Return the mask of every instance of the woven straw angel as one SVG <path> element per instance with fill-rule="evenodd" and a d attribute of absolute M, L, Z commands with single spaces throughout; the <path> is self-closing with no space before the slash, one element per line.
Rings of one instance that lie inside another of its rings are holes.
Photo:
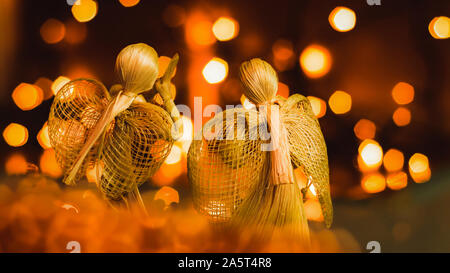
<path fill-rule="evenodd" d="M 170 95 L 170 79 L 178 61 L 178 54 L 172 59 L 164 75 L 158 79 L 158 56 L 153 47 L 140 43 L 127 46 L 119 54 L 116 61 L 116 67 L 121 83 L 113 86 L 109 92 L 100 82 L 89 79 L 76 79 L 63 86 L 58 92 L 52 104 L 48 122 L 50 141 L 56 153 L 57 161 L 64 172 L 64 183 L 74 185 L 85 175 L 88 168 L 95 166 L 98 187 L 108 200 L 121 200 L 130 192 L 141 202 L 138 187 L 156 172 L 168 155 L 174 141 L 181 133 L 181 128 L 178 124 L 179 114 Z M 161 105 L 155 102 L 157 95 Z"/>
<path fill-rule="evenodd" d="M 259 238 L 268 238 L 277 231 L 297 239 L 305 245 L 309 245 L 309 231 L 304 211 L 302 193 L 307 188 L 297 182 L 293 170 L 300 167 L 315 187 L 323 212 L 325 223 L 329 227 L 332 221 L 332 208 L 329 190 L 329 175 L 326 145 L 317 119 L 313 113 L 308 99 L 298 94 L 293 95 L 286 99 L 276 95 L 278 86 L 278 80 L 275 70 L 267 63 L 259 59 L 253 59 L 242 64 L 240 68 L 240 77 L 246 97 L 258 107 L 254 109 L 234 108 L 218 114 L 205 124 L 193 142 L 188 153 L 188 175 L 193 191 L 193 199 L 195 208 L 215 223 L 220 223 L 254 235 Z"/>

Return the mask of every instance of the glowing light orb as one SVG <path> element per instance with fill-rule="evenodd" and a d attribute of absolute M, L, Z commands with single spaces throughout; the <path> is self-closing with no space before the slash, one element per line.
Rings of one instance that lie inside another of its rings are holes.
<path fill-rule="evenodd" d="M 364 163 L 369 167 L 373 168 L 377 168 L 382 165 L 381 164 L 383 159 L 383 151 L 380 145 L 375 140 L 365 139 L 360 145 L 358 149 L 359 154 Z"/>
<path fill-rule="evenodd" d="M 394 87 L 392 91 L 392 96 L 395 102 L 400 105 L 403 105 L 411 103 L 414 99 L 414 87 L 411 85 L 407 83 L 403 82 L 398 82 Z"/>
<path fill-rule="evenodd" d="M 361 182 L 361 186 L 365 192 L 370 193 L 376 193 L 384 191 L 386 187 L 386 180 L 384 176 L 379 173 L 372 173 L 374 174 L 369 174 L 364 176 Z"/>
<path fill-rule="evenodd" d="M 404 107 L 398 107 L 393 114 L 393 118 L 392 116 L 394 122 L 397 126 L 402 127 L 408 125 L 411 121 L 411 114 L 410 110 Z"/>
<path fill-rule="evenodd" d="M 11 123 L 4 129 L 3 134 L 3 136 L 7 144 L 13 147 L 18 147 L 22 146 L 27 143 L 28 139 L 28 132 L 27 128 L 22 125 L 15 123 Z"/>
<path fill-rule="evenodd" d="M 332 61 L 331 55 L 328 50 L 322 46 L 318 45 L 311 45 L 304 49 L 300 56 L 300 64 L 303 71 L 307 77 L 312 78 L 318 78 L 323 76 L 328 73 L 331 67 Z"/>
<path fill-rule="evenodd" d="M 217 40 L 222 41 L 228 41 L 234 38 L 238 35 L 239 29 L 239 25 L 237 21 L 232 18 L 228 17 L 220 17 L 220 18 L 216 20 L 212 27 L 212 30 Z"/>
<path fill-rule="evenodd" d="M 20 83 L 14 90 L 12 94 L 12 98 L 15 103 L 20 109 L 25 111 L 33 109 L 41 104 L 44 98 L 43 90 L 39 87 L 35 85 L 24 83 Z"/>
<path fill-rule="evenodd" d="M 440 17 L 435 17 L 430 23 L 428 29 L 433 38 L 438 39 L 446 39 L 450 37 L 450 18 L 449 18 L 445 16 L 438 16 Z"/>
<path fill-rule="evenodd" d="M 74 18 L 78 21 L 83 23 L 92 20 L 96 15 L 98 10 L 98 6 L 96 1 L 91 0 L 77 0 L 77 2 L 72 6 L 71 11 L 73 15 Z"/>
<path fill-rule="evenodd" d="M 389 172 L 394 172 L 399 171 L 403 168 L 404 162 L 404 156 L 402 152 L 396 149 L 389 149 L 384 156 L 383 163 L 385 169 Z"/>
<path fill-rule="evenodd" d="M 327 109 L 325 101 L 317 97 L 311 96 L 306 97 L 309 99 L 312 109 L 313 112 L 317 118 L 319 118 L 323 117 L 326 113 L 326 109 Z"/>
<path fill-rule="evenodd" d="M 376 129 L 376 125 L 372 121 L 365 119 L 361 119 L 355 124 L 354 129 L 355 136 L 360 140 L 371 139 L 375 137 Z"/>
<path fill-rule="evenodd" d="M 351 96 L 347 93 L 343 91 L 335 91 L 330 97 L 328 102 L 331 110 L 336 114 L 344 114 L 350 111 L 351 109 L 352 104 L 352 100 Z"/>
<path fill-rule="evenodd" d="M 54 44 L 59 42 L 64 38 L 66 31 L 65 25 L 60 21 L 56 19 L 50 18 L 44 22 L 40 29 L 40 33 L 42 38 L 46 43 L 50 44 Z"/>
<path fill-rule="evenodd" d="M 228 64 L 225 60 L 215 57 L 209 61 L 205 66 L 203 69 L 202 73 L 206 81 L 211 84 L 214 84 L 222 82 L 227 76 L 228 72 Z"/>
<path fill-rule="evenodd" d="M 335 7 L 337 8 L 333 9 L 329 16 L 329 22 L 333 29 L 340 32 L 346 32 L 351 30 L 355 27 L 356 21 L 356 15 L 354 11 L 346 7 Z"/>

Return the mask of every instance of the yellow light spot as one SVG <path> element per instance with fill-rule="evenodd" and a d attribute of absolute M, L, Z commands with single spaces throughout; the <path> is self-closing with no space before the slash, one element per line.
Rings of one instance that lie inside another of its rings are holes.
<path fill-rule="evenodd" d="M 430 168 L 428 168 L 423 172 L 418 173 L 414 172 L 411 172 L 411 170 L 410 170 L 410 174 L 415 183 L 423 183 L 429 181 L 431 177 L 431 172 Z"/>
<path fill-rule="evenodd" d="M 318 45 L 311 45 L 304 49 L 300 56 L 300 64 L 302 69 L 306 76 L 313 78 L 318 78 L 323 76 L 328 73 L 331 67 L 332 62 L 331 55 L 327 49 L 322 46 Z"/>
<path fill-rule="evenodd" d="M 330 97 L 328 102 L 331 110 L 336 114 L 344 114 L 350 111 L 351 109 L 352 104 L 352 100 L 351 96 L 347 93 L 343 91 L 335 91 Z"/>
<path fill-rule="evenodd" d="M 393 120 L 396 125 L 400 127 L 405 126 L 409 124 L 411 120 L 411 111 L 404 107 L 398 107 L 393 114 Z"/>
<path fill-rule="evenodd" d="M 33 109 L 42 103 L 44 96 L 43 91 L 40 87 L 30 84 L 24 83 L 20 83 L 14 90 L 12 94 L 12 98 L 15 103 L 20 109 L 25 111 Z"/>
<path fill-rule="evenodd" d="M 389 172 L 394 172 L 399 171 L 403 168 L 404 162 L 404 156 L 402 152 L 396 149 L 389 149 L 384 156 L 383 163 L 384 164 L 384 168 Z"/>
<path fill-rule="evenodd" d="M 119 0 L 120 3 L 125 7 L 132 7 L 136 5 L 141 1 L 139 0 Z"/>
<path fill-rule="evenodd" d="M 450 18 L 449 18 L 445 16 L 438 16 L 440 17 L 435 17 L 430 23 L 428 29 L 433 38 L 438 39 L 446 39 L 450 37 Z"/>
<path fill-rule="evenodd" d="M 158 74 L 158 78 L 162 77 L 164 74 L 171 60 L 171 58 L 166 56 L 160 56 L 158 60 L 159 70 Z M 171 74 L 172 79 L 175 75 L 176 73 L 176 67 L 172 75 Z"/>
<path fill-rule="evenodd" d="M 25 158 L 22 154 L 12 154 L 7 160 L 5 166 L 5 170 L 8 175 L 17 175 L 26 174 L 28 169 L 28 163 Z"/>
<path fill-rule="evenodd" d="M 42 173 L 54 178 L 58 178 L 62 176 L 62 171 L 57 162 L 54 149 L 46 149 L 41 156 L 40 161 L 40 168 L 42 172 Z"/>
<path fill-rule="evenodd" d="M 420 153 L 415 153 L 409 160 L 409 167 L 411 172 L 417 173 L 421 173 L 425 171 L 429 168 L 429 162 L 428 157 Z"/>
<path fill-rule="evenodd" d="M 177 191 L 171 187 L 165 186 L 163 186 L 160 190 L 159 189 L 155 195 L 154 200 L 162 200 L 164 201 L 166 206 L 168 206 L 172 203 L 179 203 L 179 195 Z"/>
<path fill-rule="evenodd" d="M 394 100 L 397 104 L 403 105 L 411 103 L 414 99 L 414 87 L 411 85 L 407 83 L 403 82 L 398 82 L 394 87 L 392 91 L 392 96 Z"/>
<path fill-rule="evenodd" d="M 178 163 L 181 159 L 182 151 L 179 146 L 173 145 L 171 150 L 165 161 L 165 163 L 169 165 Z"/>
<path fill-rule="evenodd" d="M 60 88 L 64 86 L 66 83 L 70 82 L 70 79 L 64 76 L 59 76 L 53 83 L 51 86 L 51 88 L 53 92 L 54 95 L 56 95 Z"/>
<path fill-rule="evenodd" d="M 4 129 L 3 134 L 3 136 L 7 144 L 13 147 L 18 147 L 22 146 L 27 143 L 28 137 L 28 132 L 27 128 L 22 125 L 15 123 L 11 123 Z"/>
<path fill-rule="evenodd" d="M 40 31 L 41 36 L 44 41 L 45 42 L 49 44 L 54 44 L 59 42 L 64 38 L 66 30 L 64 24 L 60 21 L 56 19 L 50 18 L 41 26 Z"/>
<path fill-rule="evenodd" d="M 39 143 L 43 149 L 47 149 L 51 148 L 51 147 L 48 130 L 48 125 L 46 121 L 45 123 L 37 135 L 37 139 Z"/>
<path fill-rule="evenodd" d="M 308 199 L 304 204 L 305 213 L 308 220 L 322 222 L 323 220 L 323 216 L 320 204 L 318 200 L 314 199 Z"/>
<path fill-rule="evenodd" d="M 376 130 L 376 126 L 372 121 L 365 119 L 361 119 L 355 124 L 354 128 L 354 132 L 357 138 L 361 139 L 359 140 L 371 139 L 375 137 Z"/>
<path fill-rule="evenodd" d="M 239 27 L 239 23 L 238 25 L 237 21 L 232 18 L 228 17 L 219 17 L 221 18 L 217 19 L 213 25 L 212 30 L 216 38 L 220 41 L 228 41 L 234 38 L 238 35 Z"/>
<path fill-rule="evenodd" d="M 359 146 L 358 150 L 360 157 L 365 165 L 369 168 L 372 169 L 376 169 L 380 167 L 382 163 L 383 157 L 383 151 L 380 145 L 375 140 L 367 139 L 366 138 Z"/>
<path fill-rule="evenodd" d="M 178 176 L 180 176 L 183 172 L 183 168 L 182 164 L 168 164 L 164 163 L 161 167 L 155 174 L 152 178 L 153 183 L 158 186 L 164 186 L 171 185 Z"/>
<path fill-rule="evenodd" d="M 277 95 L 279 95 L 285 98 L 288 98 L 289 96 L 289 87 L 285 84 L 281 82 L 278 83 L 278 88 Z"/>
<path fill-rule="evenodd" d="M 346 7 L 335 7 L 337 8 L 333 9 L 329 16 L 329 22 L 333 29 L 340 32 L 346 32 L 351 30 L 355 27 L 356 21 L 356 15 L 354 11 Z"/>
<path fill-rule="evenodd" d="M 408 181 L 407 174 L 404 172 L 396 172 L 398 173 L 393 173 L 388 175 L 387 178 L 387 185 L 390 189 L 395 190 L 399 190 L 405 188 L 407 185 L 407 179 Z"/>
<path fill-rule="evenodd" d="M 374 174 L 369 174 L 364 176 L 361 182 L 361 185 L 364 191 L 368 193 L 377 193 L 382 191 L 385 190 L 386 186 L 386 180 L 384 176 L 379 173 L 372 173 Z"/>
<path fill-rule="evenodd" d="M 214 84 L 222 82 L 227 76 L 228 72 L 228 64 L 225 60 L 215 57 L 209 61 L 205 66 L 202 72 L 203 75 L 206 81 L 211 84 Z"/>
<path fill-rule="evenodd" d="M 319 98 L 312 96 L 308 96 L 307 98 L 309 99 L 312 109 L 313 112 L 317 118 L 319 118 L 323 117 L 326 113 L 326 109 L 327 109 L 325 101 Z"/>
<path fill-rule="evenodd" d="M 73 15 L 76 20 L 83 23 L 91 20 L 95 17 L 97 13 L 98 7 L 96 2 L 92 0 L 77 0 L 75 4 L 72 6 L 71 10 Z"/>

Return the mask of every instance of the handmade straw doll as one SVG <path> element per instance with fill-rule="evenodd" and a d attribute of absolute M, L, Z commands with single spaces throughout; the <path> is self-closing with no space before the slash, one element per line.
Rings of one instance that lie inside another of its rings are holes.
<path fill-rule="evenodd" d="M 173 57 L 164 75 L 158 79 L 158 56 L 153 48 L 143 43 L 128 45 L 119 54 L 116 61 L 116 67 L 121 83 L 112 87 L 109 93 L 100 82 L 89 79 L 76 79 L 63 86 L 56 95 L 52 105 L 48 121 L 50 141 L 56 153 L 57 160 L 64 172 L 64 183 L 74 185 L 85 175 L 87 169 L 95 167 L 98 187 L 108 200 L 121 200 L 131 193 L 141 202 L 138 187 L 156 172 L 168 155 L 174 141 L 181 133 L 182 127 L 178 124 L 179 114 L 170 95 L 170 79 L 178 61 L 178 54 Z M 142 93 L 150 100 L 157 94 L 162 98 L 163 106 L 147 102 Z"/>
<path fill-rule="evenodd" d="M 215 223 L 223 224 L 241 233 L 249 234 L 262 240 L 269 238 L 278 231 L 306 247 L 309 243 L 309 231 L 303 205 L 303 194 L 308 187 L 297 183 L 293 168 L 301 168 L 315 188 L 322 207 L 325 223 L 329 227 L 332 221 L 332 208 L 329 190 L 329 175 L 326 145 L 317 119 L 313 113 L 308 99 L 298 94 L 293 95 L 286 99 L 276 95 L 278 84 L 278 80 L 275 70 L 267 63 L 259 59 L 253 59 L 242 64 L 240 68 L 240 77 L 246 97 L 257 106 L 256 109 L 235 108 L 218 114 L 204 125 L 202 130 L 192 143 L 188 155 L 188 175 L 193 191 L 193 199 L 195 208 Z"/>

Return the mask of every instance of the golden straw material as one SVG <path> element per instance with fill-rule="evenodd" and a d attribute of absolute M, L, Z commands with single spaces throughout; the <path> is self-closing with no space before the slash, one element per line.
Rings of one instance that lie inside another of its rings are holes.
<path fill-rule="evenodd" d="M 179 121 L 179 114 L 169 94 L 170 77 L 164 77 L 158 80 L 158 85 L 152 95 L 159 93 L 163 99 L 165 108 L 146 102 L 144 98 L 136 99 L 139 94 L 152 88 L 158 74 L 158 59 L 155 51 L 150 46 L 143 44 L 135 44 L 124 48 L 117 57 L 117 68 L 122 82 L 112 87 L 110 92 L 99 82 L 88 79 L 79 79 L 69 82 L 60 89 L 56 95 L 51 108 L 48 122 L 50 141 L 55 150 L 57 160 L 64 172 L 64 183 L 71 185 L 76 184 L 85 174 L 88 167 L 96 166 L 97 182 L 100 189 L 107 198 L 117 200 L 123 198 L 125 194 L 136 191 L 138 187 L 157 171 L 169 153 L 174 141 L 172 134 L 174 121 Z M 172 73 L 178 60 L 177 54 L 170 63 L 166 73 Z"/>
<path fill-rule="evenodd" d="M 329 191 L 327 151 L 318 121 L 312 112 L 309 101 L 300 95 L 294 95 L 286 99 L 276 96 L 278 81 L 276 73 L 269 64 L 259 59 L 253 59 L 241 65 L 240 76 L 244 89 L 244 95 L 257 106 L 258 110 L 238 108 L 227 110 L 218 114 L 204 125 L 191 145 L 188 155 L 188 174 L 193 192 L 193 199 L 195 208 L 215 223 L 224 223 L 244 234 L 252 234 L 257 238 L 268 238 L 273 234 L 279 232 L 291 235 L 293 239 L 307 247 L 309 243 L 309 232 L 303 204 L 302 188 L 297 182 L 293 173 L 293 168 L 302 166 L 317 192 L 323 208 L 326 226 L 330 226 L 332 219 L 332 209 Z"/>

